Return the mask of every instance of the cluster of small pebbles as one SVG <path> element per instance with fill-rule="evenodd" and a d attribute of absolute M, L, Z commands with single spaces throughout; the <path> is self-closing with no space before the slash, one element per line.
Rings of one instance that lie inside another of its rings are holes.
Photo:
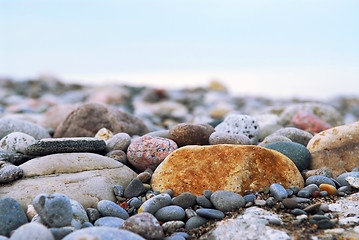
<path fill-rule="evenodd" d="M 288 239 L 359 239 L 359 212 L 357 208 L 359 183 L 359 98 L 340 97 L 324 102 L 293 99 L 281 100 L 250 96 L 232 97 L 221 83 L 215 82 L 204 88 L 170 90 L 128 86 L 93 87 L 62 83 L 55 78 L 24 81 L 20 84 L 10 79 L 0 79 L 0 239 L 80 240 L 135 239 Z"/>

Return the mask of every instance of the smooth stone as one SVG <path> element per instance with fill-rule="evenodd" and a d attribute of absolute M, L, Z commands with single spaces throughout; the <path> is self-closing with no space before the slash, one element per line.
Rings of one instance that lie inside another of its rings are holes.
<path fill-rule="evenodd" d="M 171 235 L 172 236 L 181 236 L 186 239 L 189 240 L 190 238 L 190 237 L 187 233 L 183 232 L 176 232 Z"/>
<path fill-rule="evenodd" d="M 293 142 L 301 144 L 306 147 L 308 143 L 313 137 L 314 136 L 310 133 L 306 131 L 293 127 L 284 127 L 286 128 L 282 128 L 276 131 L 272 134 L 270 136 L 278 135 L 283 136 L 288 138 Z"/>
<path fill-rule="evenodd" d="M 289 189 L 292 190 L 294 195 L 296 195 L 301 189 L 297 186 L 289 186 Z"/>
<path fill-rule="evenodd" d="M 280 184 L 275 183 L 271 185 L 269 189 L 270 191 L 270 192 L 276 200 L 281 201 L 286 198 L 288 197 L 288 193 L 284 187 Z"/>
<path fill-rule="evenodd" d="M 0 139 L 13 132 L 21 132 L 31 136 L 37 139 L 49 138 L 50 136 L 46 129 L 42 127 L 31 122 L 14 118 L 4 118 L 0 119 L 0 127 L 1 125 L 0 134 Z"/>
<path fill-rule="evenodd" d="M 105 156 L 113 159 L 123 164 L 128 165 L 127 155 L 124 151 L 120 150 L 114 150 L 112 151 L 107 153 Z"/>
<path fill-rule="evenodd" d="M 359 144 L 359 122 L 354 122 L 354 123 L 346 125 L 335 127 L 321 132 L 313 137 L 307 146 L 308 150 L 310 151 L 312 156 L 312 160 L 310 165 L 310 169 L 315 169 L 325 167 L 329 168 L 332 172 L 334 178 L 338 177 L 340 174 L 351 171 L 351 170 L 359 165 L 359 158 L 355 157 L 359 154 L 358 142 Z"/>
<path fill-rule="evenodd" d="M 117 196 L 122 197 L 124 196 L 124 192 L 125 190 L 123 186 L 121 185 L 115 185 L 114 188 L 114 194 Z"/>
<path fill-rule="evenodd" d="M 255 199 L 257 200 L 254 200 L 254 205 L 262 207 L 266 206 L 266 200 L 259 199 Z"/>
<path fill-rule="evenodd" d="M 3 185 L 0 189 L 0 197 L 10 197 L 16 199 L 25 210 L 36 196 L 45 192 L 60 192 L 77 201 L 85 208 L 96 207 L 99 200 L 104 200 L 117 201 L 113 192 L 113 186 L 117 184 L 127 186 L 131 179 L 135 178 L 137 174 L 129 168 L 114 160 L 97 154 L 89 153 L 66 153 L 62 154 L 55 154 L 33 159 L 19 166 L 24 172 L 23 178 L 13 182 Z"/>
<path fill-rule="evenodd" d="M 263 188 L 269 188 L 271 184 L 279 182 L 286 188 L 292 185 L 300 187 L 304 186 L 304 181 L 300 173 L 294 163 L 287 157 L 279 152 L 261 147 L 248 145 L 235 145 L 221 144 L 223 145 L 199 146 L 186 146 L 178 149 L 166 158 L 156 169 L 152 176 L 151 185 L 154 190 L 163 191 L 167 189 L 172 189 L 175 197 L 184 192 L 190 192 L 198 196 L 202 194 L 204 190 L 210 190 L 213 192 L 219 190 L 231 191 L 240 194 L 244 194 L 245 190 L 252 190 L 257 191 Z"/>
<path fill-rule="evenodd" d="M 225 216 L 225 214 L 221 211 L 215 209 L 201 208 L 202 209 L 197 209 L 196 212 L 199 216 L 209 219 L 213 219 L 220 220 L 224 218 Z"/>
<path fill-rule="evenodd" d="M 125 152 L 126 152 L 128 147 L 131 143 L 131 138 L 129 134 L 125 133 L 118 133 L 116 134 L 106 141 L 107 149 L 108 152 L 115 150 L 121 150 Z"/>
<path fill-rule="evenodd" d="M 170 221 L 183 220 L 185 217 L 185 212 L 183 208 L 175 205 L 171 205 L 173 206 L 167 206 L 160 209 L 155 213 L 155 216 L 159 221 L 164 222 Z"/>
<path fill-rule="evenodd" d="M 278 142 L 274 143 L 271 143 L 266 145 L 265 147 L 270 149 L 275 150 L 283 154 L 293 161 L 293 162 L 299 170 L 299 171 L 303 171 L 304 169 L 308 168 L 311 160 L 311 155 L 309 151 L 306 147 L 301 144 L 293 142 Z"/>
<path fill-rule="evenodd" d="M 79 240 L 83 239 L 90 240 L 130 240 L 128 239 L 135 240 L 145 240 L 144 238 L 130 231 L 109 227 L 102 226 L 100 227 L 94 226 L 96 227 L 91 227 L 78 230 L 73 232 L 66 236 L 63 240 Z"/>
<path fill-rule="evenodd" d="M 289 209 L 294 209 L 298 207 L 298 201 L 294 199 L 290 198 L 286 198 L 285 200 L 284 198 L 282 202 L 285 207 Z"/>
<path fill-rule="evenodd" d="M 296 200 L 298 203 L 309 203 L 310 201 L 310 199 L 306 198 L 298 197 L 294 197 L 290 199 Z"/>
<path fill-rule="evenodd" d="M 350 186 L 343 186 L 339 188 L 338 187 L 338 192 L 351 192 L 352 191 L 352 187 Z"/>
<path fill-rule="evenodd" d="M 346 182 L 348 182 L 351 187 L 358 189 L 359 187 L 359 177 L 348 176 L 345 178 Z"/>
<path fill-rule="evenodd" d="M 100 214 L 98 210 L 94 208 L 87 208 L 86 211 L 88 218 L 91 223 L 93 223 L 100 218 Z"/>
<path fill-rule="evenodd" d="M 327 193 L 327 194 L 331 195 L 335 195 L 339 192 L 338 191 L 335 186 L 333 186 L 330 184 L 321 184 L 320 183 L 319 188 L 322 191 L 326 191 Z"/>
<path fill-rule="evenodd" d="M 105 226 L 109 227 L 120 228 L 125 220 L 121 218 L 117 217 L 104 217 L 100 218 L 94 222 L 94 226 Z"/>
<path fill-rule="evenodd" d="M 213 206 L 213 205 L 209 199 L 204 196 L 198 196 L 196 199 L 196 203 L 201 206 L 205 208 L 212 208 Z"/>
<path fill-rule="evenodd" d="M 10 153 L 0 152 L 0 161 L 4 161 L 8 162 L 17 166 L 22 164 L 31 159 L 35 157 L 34 156 L 30 156 L 19 153 Z"/>
<path fill-rule="evenodd" d="M 102 129 L 99 129 L 97 133 L 96 133 L 94 137 L 98 139 L 101 139 L 106 141 L 110 139 L 112 136 L 113 138 L 113 133 L 109 130 L 105 128 L 100 128 Z"/>
<path fill-rule="evenodd" d="M 15 230 L 10 239 L 13 240 L 26 240 L 30 239 L 45 240 L 54 240 L 54 238 L 50 230 L 43 225 L 38 223 L 27 223 Z"/>
<path fill-rule="evenodd" d="M 316 211 L 320 208 L 321 204 L 322 203 L 317 203 L 310 205 L 303 209 L 304 211 L 308 213 L 312 213 Z"/>
<path fill-rule="evenodd" d="M 185 225 L 186 224 L 182 221 L 169 221 L 167 222 L 166 222 L 161 225 L 165 233 L 170 233 L 174 232 L 178 229 L 183 228 Z"/>
<path fill-rule="evenodd" d="M 193 207 L 196 203 L 196 195 L 193 194 L 188 192 L 183 192 L 185 193 L 182 193 L 178 196 L 172 199 L 172 203 L 175 205 L 182 207 L 184 209 L 188 209 L 186 208 Z"/>
<path fill-rule="evenodd" d="M 246 203 L 250 202 L 254 203 L 255 199 L 256 201 L 256 196 L 252 194 L 250 194 L 243 196 L 243 197 Z"/>
<path fill-rule="evenodd" d="M 156 130 L 158 131 L 153 131 L 146 134 L 144 135 L 150 135 L 148 136 L 156 137 L 169 138 L 169 130 Z"/>
<path fill-rule="evenodd" d="M 0 151 L 4 152 L 13 153 L 21 153 L 25 154 L 25 148 L 30 145 L 35 143 L 36 142 L 35 138 L 27 134 L 20 132 L 13 132 L 3 137 L 0 141 Z"/>
<path fill-rule="evenodd" d="M 9 236 L 11 232 L 24 224 L 28 222 L 27 216 L 26 215 L 24 211 L 20 205 L 17 201 L 11 198 L 1 198 L 0 201 L 0 235 Z"/>
<path fill-rule="evenodd" d="M 307 215 L 307 212 L 301 209 L 296 208 L 292 210 L 291 213 L 292 215 L 297 216 L 303 215 Z"/>
<path fill-rule="evenodd" d="M 41 219 L 47 226 L 52 227 L 62 227 L 70 225 L 73 217 L 73 212 L 70 200 L 66 195 L 59 193 L 55 193 L 53 194 L 41 194 L 36 196 L 33 202 L 33 205 L 36 211 L 39 215 Z"/>
<path fill-rule="evenodd" d="M 143 183 L 148 183 L 150 180 L 152 176 L 152 174 L 148 172 L 140 172 L 142 173 L 138 174 L 137 178 Z"/>
<path fill-rule="evenodd" d="M 49 228 L 50 231 L 55 240 L 60 240 L 64 238 L 66 236 L 73 232 L 75 230 L 71 227 L 64 227 L 60 228 Z"/>
<path fill-rule="evenodd" d="M 124 197 L 127 198 L 137 197 L 141 195 L 146 192 L 146 190 L 142 183 L 138 178 L 133 178 L 126 188 L 124 192 Z"/>
<path fill-rule="evenodd" d="M 146 239 L 160 239 L 164 238 L 164 233 L 162 228 L 160 224 L 156 218 L 151 214 L 146 212 L 142 212 L 132 216 L 129 218 L 122 224 L 121 229 L 123 229 L 131 231 L 145 238 Z"/>
<path fill-rule="evenodd" d="M 333 186 L 334 187 L 336 186 L 334 182 L 330 179 L 324 176 L 317 175 L 313 175 L 315 176 L 312 176 L 306 179 L 305 184 L 306 186 L 312 184 L 316 184 L 318 186 L 322 184 L 328 184 Z"/>
<path fill-rule="evenodd" d="M 333 127 L 331 125 L 319 117 L 317 115 L 307 111 L 298 111 L 293 117 L 290 122 L 290 125 L 294 125 L 294 126 L 309 132 L 318 133 L 322 131 L 326 130 Z"/>
<path fill-rule="evenodd" d="M 263 139 L 263 141 L 258 144 L 258 146 L 262 146 L 264 147 L 269 144 L 273 143 L 282 142 L 293 142 L 290 139 L 284 136 L 280 135 L 273 134 L 271 135 L 270 135 Z"/>
<path fill-rule="evenodd" d="M 185 229 L 190 230 L 198 227 L 203 225 L 208 222 L 208 219 L 198 216 L 195 216 L 189 219 L 188 220 L 185 225 Z"/>
<path fill-rule="evenodd" d="M 142 204 L 143 205 L 139 208 L 138 213 L 144 212 L 148 212 L 152 214 L 154 214 L 160 209 L 171 204 L 172 204 L 172 202 L 171 197 L 167 194 L 163 193 L 161 194 L 160 194 L 151 198 Z"/>
<path fill-rule="evenodd" d="M 247 145 L 251 144 L 249 137 L 243 134 L 233 134 L 221 132 L 214 132 L 210 135 L 209 139 L 209 143 L 210 145 L 223 144 L 228 144 L 243 145 Z"/>
<path fill-rule="evenodd" d="M 210 199 L 211 195 L 212 195 L 212 191 L 210 190 L 205 190 L 204 189 L 203 194 L 207 199 Z"/>
<path fill-rule="evenodd" d="M 277 130 L 283 128 L 283 126 L 279 123 L 279 119 L 278 115 L 274 114 L 258 114 L 260 115 L 255 115 L 255 117 L 258 122 L 260 126 L 260 133 L 259 140 L 263 142 L 266 142 L 263 140 Z"/>
<path fill-rule="evenodd" d="M 89 219 L 87 213 L 85 209 L 80 203 L 76 201 L 71 199 L 70 202 L 71 202 L 72 212 L 73 213 L 72 215 L 73 219 L 72 220 L 71 225 L 77 228 L 81 227 L 85 222 L 89 222 Z M 80 227 L 77 227 L 78 226 Z"/>
<path fill-rule="evenodd" d="M 234 134 L 242 134 L 246 136 L 250 139 L 250 143 L 253 144 L 257 144 L 259 140 L 260 128 L 260 127 L 257 121 L 254 117 L 248 115 L 238 114 L 231 114 L 226 116 L 222 123 L 218 124 L 215 128 L 215 132 L 220 132 Z"/>
<path fill-rule="evenodd" d="M 345 179 L 348 177 L 359 178 L 359 172 L 346 172 L 348 173 L 344 173 L 338 176 L 336 180 L 343 186 L 350 186 L 350 183 Z"/>
<path fill-rule="evenodd" d="M 305 179 L 309 178 L 309 177 L 317 175 L 324 176 L 328 178 L 333 178 L 333 176 L 331 170 L 326 167 L 322 167 L 322 168 L 310 170 L 305 170 L 301 173 L 303 173 Z"/>
<path fill-rule="evenodd" d="M 68 115 L 79 106 L 72 104 L 58 104 L 49 108 L 43 115 L 40 123 L 43 127 L 55 130 L 60 123 L 65 120 Z"/>
<path fill-rule="evenodd" d="M 185 209 L 186 217 L 189 219 L 195 216 L 197 216 L 197 213 L 191 208 L 187 208 L 189 209 Z"/>
<path fill-rule="evenodd" d="M 209 143 L 209 138 L 210 136 L 214 131 L 213 127 L 208 124 L 185 123 L 180 123 L 170 128 L 169 134 L 169 138 L 177 143 L 178 147 L 182 147 L 188 145 L 208 145 Z"/>
<path fill-rule="evenodd" d="M 23 169 L 20 167 L 12 165 L 9 164 L 3 167 L 1 166 L 1 162 L 0 165 L 0 184 L 4 183 L 8 183 L 22 178 L 23 174 Z"/>
<path fill-rule="evenodd" d="M 210 199 L 215 208 L 223 212 L 227 212 L 238 209 L 244 207 L 245 203 L 245 201 L 243 197 L 239 194 L 233 192 L 227 191 L 217 191 L 212 194 Z"/>
<path fill-rule="evenodd" d="M 117 217 L 124 219 L 125 219 L 129 218 L 129 214 L 127 213 L 125 209 L 113 202 L 108 200 L 102 200 L 98 202 L 97 207 L 98 211 L 100 212 L 102 216 Z"/>
<path fill-rule="evenodd" d="M 142 201 L 136 197 L 131 198 L 128 202 L 129 206 L 132 207 L 138 208 L 142 205 Z"/>
<path fill-rule="evenodd" d="M 312 196 L 312 192 L 309 191 L 305 189 L 303 189 L 299 191 L 297 195 L 298 197 L 305 198 L 310 198 Z"/>

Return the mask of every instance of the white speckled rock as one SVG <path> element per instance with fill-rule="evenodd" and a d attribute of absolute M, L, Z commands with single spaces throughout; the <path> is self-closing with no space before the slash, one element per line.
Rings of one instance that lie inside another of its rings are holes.
<path fill-rule="evenodd" d="M 252 117 L 247 115 L 237 114 L 231 114 L 226 117 L 223 122 L 218 125 L 215 127 L 215 131 L 220 132 L 235 134 L 243 134 L 250 138 L 251 144 L 257 144 L 259 139 L 260 129 L 260 127 L 256 119 Z"/>
<path fill-rule="evenodd" d="M 20 132 L 13 132 L 3 137 L 0 141 L 0 151 L 12 153 L 25 153 L 25 148 L 32 144 L 36 142 L 35 138 L 27 134 Z"/>

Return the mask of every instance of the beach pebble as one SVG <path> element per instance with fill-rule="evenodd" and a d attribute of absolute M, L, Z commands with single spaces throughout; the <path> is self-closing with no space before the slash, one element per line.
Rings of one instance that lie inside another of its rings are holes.
<path fill-rule="evenodd" d="M 185 213 L 187 218 L 189 219 L 195 216 L 197 216 L 197 215 L 196 211 L 191 208 L 187 208 L 186 210 L 185 208 Z"/>
<path fill-rule="evenodd" d="M 36 142 L 35 138 L 27 134 L 20 132 L 13 132 L 3 137 L 0 141 L 0 151 L 4 152 L 15 153 L 21 153 L 25 154 L 25 148 L 32 144 Z"/>
<path fill-rule="evenodd" d="M 43 225 L 38 223 L 33 222 L 31 223 L 27 223 L 15 230 L 10 239 L 15 240 L 38 239 L 36 240 L 54 240 L 54 238 L 50 230 Z"/>
<path fill-rule="evenodd" d="M 1 162 L 0 164 L 0 184 L 2 183 L 6 183 L 14 181 L 18 179 L 22 178 L 23 174 L 23 169 L 17 166 L 12 165 L 8 164 L 5 164 L 5 166 L 1 166 Z"/>
<path fill-rule="evenodd" d="M 96 134 L 95 134 L 94 138 L 101 139 L 106 141 L 110 139 L 112 136 L 113 138 L 113 133 L 109 130 L 105 128 L 101 128 L 101 130 L 100 128 Z"/>
<path fill-rule="evenodd" d="M 164 238 L 164 233 L 162 228 L 160 224 L 156 218 L 151 214 L 146 212 L 142 212 L 130 217 L 122 224 L 121 229 L 123 229 L 131 231 L 145 238 L 146 239 L 160 239 Z"/>
<path fill-rule="evenodd" d="M 238 209 L 244 207 L 245 203 L 245 201 L 243 197 L 239 194 L 233 192 L 227 191 L 217 191 L 212 194 L 210 199 L 215 208 L 223 212 L 227 212 Z"/>
<path fill-rule="evenodd" d="M 68 115 L 74 110 L 78 107 L 74 104 L 58 104 L 49 108 L 44 114 L 40 122 L 43 127 L 55 130 L 60 123 L 64 120 L 65 120 Z"/>
<path fill-rule="evenodd" d="M 256 196 L 252 194 L 250 194 L 243 196 L 243 197 L 246 203 L 250 202 L 254 203 L 254 202 L 256 198 Z"/>
<path fill-rule="evenodd" d="M 302 171 L 303 177 L 306 179 L 312 176 L 318 175 L 327 177 L 328 178 L 333 178 L 332 172 L 330 171 L 331 170 L 325 167 L 322 167 L 322 168 L 310 170 L 306 170 Z"/>
<path fill-rule="evenodd" d="M 146 183 L 150 181 L 152 174 L 148 172 L 144 171 L 146 172 L 143 172 L 139 174 L 138 174 L 137 178 L 143 183 Z"/>
<path fill-rule="evenodd" d="M 305 212 L 310 213 L 316 212 L 320 207 L 321 205 L 321 203 L 314 203 L 316 204 L 312 204 L 303 209 Z"/>
<path fill-rule="evenodd" d="M 0 139 L 13 132 L 21 132 L 25 134 L 29 135 L 37 139 L 49 138 L 50 136 L 46 129 L 42 127 L 31 122 L 19 119 L 13 118 L 1 118 L 0 121 Z"/>
<path fill-rule="evenodd" d="M 283 136 L 288 138 L 293 142 L 301 144 L 306 147 L 308 143 L 313 137 L 314 136 L 310 133 L 306 131 L 293 127 L 284 127 L 286 128 L 282 128 L 276 131 L 271 135 L 269 136 L 278 135 Z"/>
<path fill-rule="evenodd" d="M 44 223 L 50 227 L 62 227 L 70 225 L 73 217 L 73 212 L 70 199 L 66 195 L 59 193 L 52 194 L 41 194 L 36 196 L 33 202 L 33 205 L 36 211 L 39 215 Z"/>
<path fill-rule="evenodd" d="M 208 219 L 198 216 L 195 216 L 189 219 L 188 220 L 185 225 L 185 229 L 190 230 L 198 227 L 203 225 L 208 222 Z"/>
<path fill-rule="evenodd" d="M 185 217 L 185 212 L 183 208 L 175 205 L 171 205 L 173 206 L 167 206 L 160 209 L 155 213 L 155 216 L 159 221 L 164 222 L 170 221 L 183 220 Z"/>
<path fill-rule="evenodd" d="M 94 222 L 94 226 L 105 226 L 109 227 L 120 228 L 125 220 L 121 218 L 117 217 L 104 217 L 100 218 Z"/>
<path fill-rule="evenodd" d="M 226 117 L 223 122 L 216 126 L 215 129 L 216 132 L 220 132 L 234 134 L 242 134 L 246 136 L 250 139 L 250 143 L 253 144 L 257 144 L 259 140 L 260 128 L 260 127 L 256 119 L 252 117 L 247 115 L 237 114 L 231 114 Z"/>
<path fill-rule="evenodd" d="M 286 198 L 288 197 L 288 193 L 284 187 L 280 184 L 274 183 L 276 184 L 272 184 L 269 189 L 270 191 L 270 192 L 276 200 L 281 201 Z"/>
<path fill-rule="evenodd" d="M 125 188 L 121 185 L 115 185 L 114 188 L 114 192 L 115 196 L 123 197 L 124 195 Z"/>
<path fill-rule="evenodd" d="M 124 193 L 124 197 L 127 198 L 137 197 L 141 195 L 146 192 L 146 190 L 142 183 L 140 179 L 136 178 L 135 178 L 131 180 L 131 181 L 125 189 Z"/>
<path fill-rule="evenodd" d="M 138 198 L 136 197 L 131 198 L 130 201 L 129 199 L 127 203 L 128 203 L 130 207 L 133 207 L 137 209 L 138 208 L 142 205 L 142 201 Z"/>
<path fill-rule="evenodd" d="M 212 208 L 213 206 L 210 200 L 204 196 L 197 196 L 196 201 L 197 204 L 205 208 Z"/>
<path fill-rule="evenodd" d="M 166 194 L 167 193 L 163 193 L 158 195 L 157 195 L 149 199 L 145 202 L 142 205 L 139 209 L 138 211 L 139 213 L 144 212 L 148 212 L 152 214 L 154 214 L 160 209 L 173 203 L 172 202 L 170 195 Z"/>
<path fill-rule="evenodd" d="M 112 151 L 107 153 L 105 156 L 113 159 L 125 165 L 128 165 L 127 155 L 124 151 L 120 150 L 114 150 Z"/>
<path fill-rule="evenodd" d="M 107 217 L 105 216 L 118 217 L 124 219 L 125 219 L 129 218 L 129 214 L 121 207 L 115 203 L 111 201 L 107 200 L 102 200 L 98 202 L 97 207 L 97 208 L 101 215 Z"/>
<path fill-rule="evenodd" d="M 164 160 L 167 156 L 178 148 L 176 143 L 172 140 L 158 137 L 143 136 L 138 138 L 129 145 L 127 153 L 127 158 L 129 162 L 139 170 L 143 171 L 149 168 L 153 170 Z"/>
<path fill-rule="evenodd" d="M 73 215 L 72 213 L 73 218 L 71 224 L 72 226 L 76 228 L 80 228 L 85 222 L 89 222 L 89 217 L 88 219 L 87 213 L 83 206 L 78 202 L 76 200 L 72 200 L 71 198 L 70 202 L 71 202 L 72 209 Z"/>
<path fill-rule="evenodd" d="M 292 210 L 291 209 L 291 214 L 295 216 L 307 215 L 307 212 L 301 209 L 296 208 Z"/>
<path fill-rule="evenodd" d="M 169 221 L 164 223 L 163 222 L 162 227 L 165 233 L 170 233 L 174 232 L 178 229 L 183 228 L 185 226 L 185 222 L 181 221 Z"/>
<path fill-rule="evenodd" d="M 197 199 L 196 195 L 193 194 L 188 192 L 185 192 L 172 199 L 172 203 L 175 205 L 182 207 L 184 209 L 186 209 L 195 205 L 196 203 L 196 199 Z"/>
<path fill-rule="evenodd" d="M 316 191 L 320 191 L 319 187 L 315 184 L 312 184 L 308 185 L 299 191 L 297 195 L 299 197 L 307 198 L 311 197 L 314 192 Z"/>
<path fill-rule="evenodd" d="M 338 176 L 336 179 L 342 186 L 351 186 L 349 182 L 346 179 L 348 178 L 346 177 L 359 178 L 359 172 L 346 172 L 348 173 L 344 173 Z"/>
<path fill-rule="evenodd" d="M 17 201 L 11 198 L 1 198 L 0 201 L 0 235 L 9 236 L 11 232 L 12 231 L 16 229 L 22 225 L 28 222 L 27 216 L 26 215 L 24 211 L 20 205 Z"/>
<path fill-rule="evenodd" d="M 207 199 L 211 199 L 210 198 L 212 194 L 212 191 L 207 189 L 208 190 L 204 190 L 203 193 L 203 194 Z"/>
<path fill-rule="evenodd" d="M 202 217 L 209 219 L 213 219 L 220 220 L 224 218 L 225 216 L 223 212 L 215 209 L 203 208 L 196 210 L 197 215 L 201 216 Z"/>
<path fill-rule="evenodd" d="M 282 202 L 284 206 L 288 209 L 294 209 L 298 207 L 298 201 L 294 199 L 290 198 L 286 198 L 285 200 L 284 198 Z"/>
<path fill-rule="evenodd" d="M 94 227 L 84 228 L 73 232 L 66 236 L 63 240 L 83 240 L 81 239 L 88 240 L 129 240 L 127 239 L 136 240 L 144 240 L 146 239 L 133 232 L 126 230 L 103 226 L 100 227 L 98 226 Z"/>
<path fill-rule="evenodd" d="M 334 186 L 330 184 L 327 184 L 323 183 L 319 185 L 319 189 L 322 191 L 328 192 L 327 193 L 327 194 L 331 195 L 335 195 L 339 192 L 338 191 L 335 186 Z"/>
<path fill-rule="evenodd" d="M 279 119 L 278 115 L 274 114 L 260 114 L 254 116 L 258 123 L 260 127 L 260 133 L 259 140 L 262 141 L 274 132 L 279 129 L 284 127 L 279 123 Z"/>
<path fill-rule="evenodd" d="M 266 145 L 265 147 L 270 149 L 275 150 L 285 155 L 290 159 L 292 160 L 299 170 L 299 171 L 303 171 L 304 169 L 308 168 L 311 160 L 311 155 L 307 148 L 301 144 L 300 144 L 293 142 L 278 142 L 274 143 L 271 143 Z"/>
<path fill-rule="evenodd" d="M 64 227 L 60 228 L 49 228 L 49 229 L 55 240 L 60 240 L 74 231 L 74 228 L 72 227 Z"/>
<path fill-rule="evenodd" d="M 263 139 L 263 141 L 258 144 L 258 146 L 262 146 L 264 147 L 269 144 L 273 143 L 282 142 L 293 142 L 290 139 L 284 136 L 280 135 L 273 134 L 271 135 L 270 135 Z"/>
<path fill-rule="evenodd" d="M 188 145 L 208 145 L 209 143 L 209 138 L 210 136 L 214 131 L 213 127 L 207 124 L 182 123 L 181 123 L 172 127 L 169 132 L 169 138 L 176 142 L 179 147 L 185 146 Z"/>
<path fill-rule="evenodd" d="M 17 166 L 22 164 L 31 159 L 35 157 L 34 156 L 30 156 L 19 153 L 10 153 L 0 152 L 0 162 L 3 161 L 8 162 Z"/>
<path fill-rule="evenodd" d="M 223 144 L 230 144 L 243 145 L 247 145 L 251 144 L 250 140 L 246 135 L 242 134 L 233 134 L 221 132 L 214 132 L 210 135 L 209 139 L 209 143 L 210 145 Z"/>
<path fill-rule="evenodd" d="M 93 223 L 100 218 L 100 213 L 97 209 L 93 208 L 87 208 L 86 211 L 88 218 L 91 223 Z"/>
<path fill-rule="evenodd" d="M 310 112 L 306 111 L 301 111 L 296 113 L 293 117 L 290 122 L 290 124 L 303 130 L 314 133 L 318 133 L 322 131 L 326 130 L 332 127 L 331 125 L 316 115 Z"/>
<path fill-rule="evenodd" d="M 116 134 L 106 141 L 107 149 L 108 152 L 115 150 L 121 150 L 125 152 L 126 152 L 128 147 L 131 143 L 131 138 L 129 134 L 125 133 L 118 133 Z"/>
<path fill-rule="evenodd" d="M 324 176 L 319 175 L 315 175 L 313 176 L 312 176 L 306 179 L 305 184 L 306 186 L 312 184 L 316 184 L 318 186 L 321 184 L 328 184 L 333 186 L 334 187 L 336 186 L 334 182 L 331 179 Z"/>

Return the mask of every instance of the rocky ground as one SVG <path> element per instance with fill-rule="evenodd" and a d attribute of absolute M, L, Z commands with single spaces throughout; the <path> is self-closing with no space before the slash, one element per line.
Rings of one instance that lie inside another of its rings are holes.
<path fill-rule="evenodd" d="M 359 97 L 343 96 L 321 101 L 306 99 L 276 99 L 253 96 L 232 96 L 220 82 L 211 82 L 208 87 L 171 90 L 118 85 L 98 87 L 64 84 L 53 78 L 19 81 L 0 78 L 0 239 L 218 239 L 359 239 L 359 212 L 358 207 L 359 167 Z"/>

